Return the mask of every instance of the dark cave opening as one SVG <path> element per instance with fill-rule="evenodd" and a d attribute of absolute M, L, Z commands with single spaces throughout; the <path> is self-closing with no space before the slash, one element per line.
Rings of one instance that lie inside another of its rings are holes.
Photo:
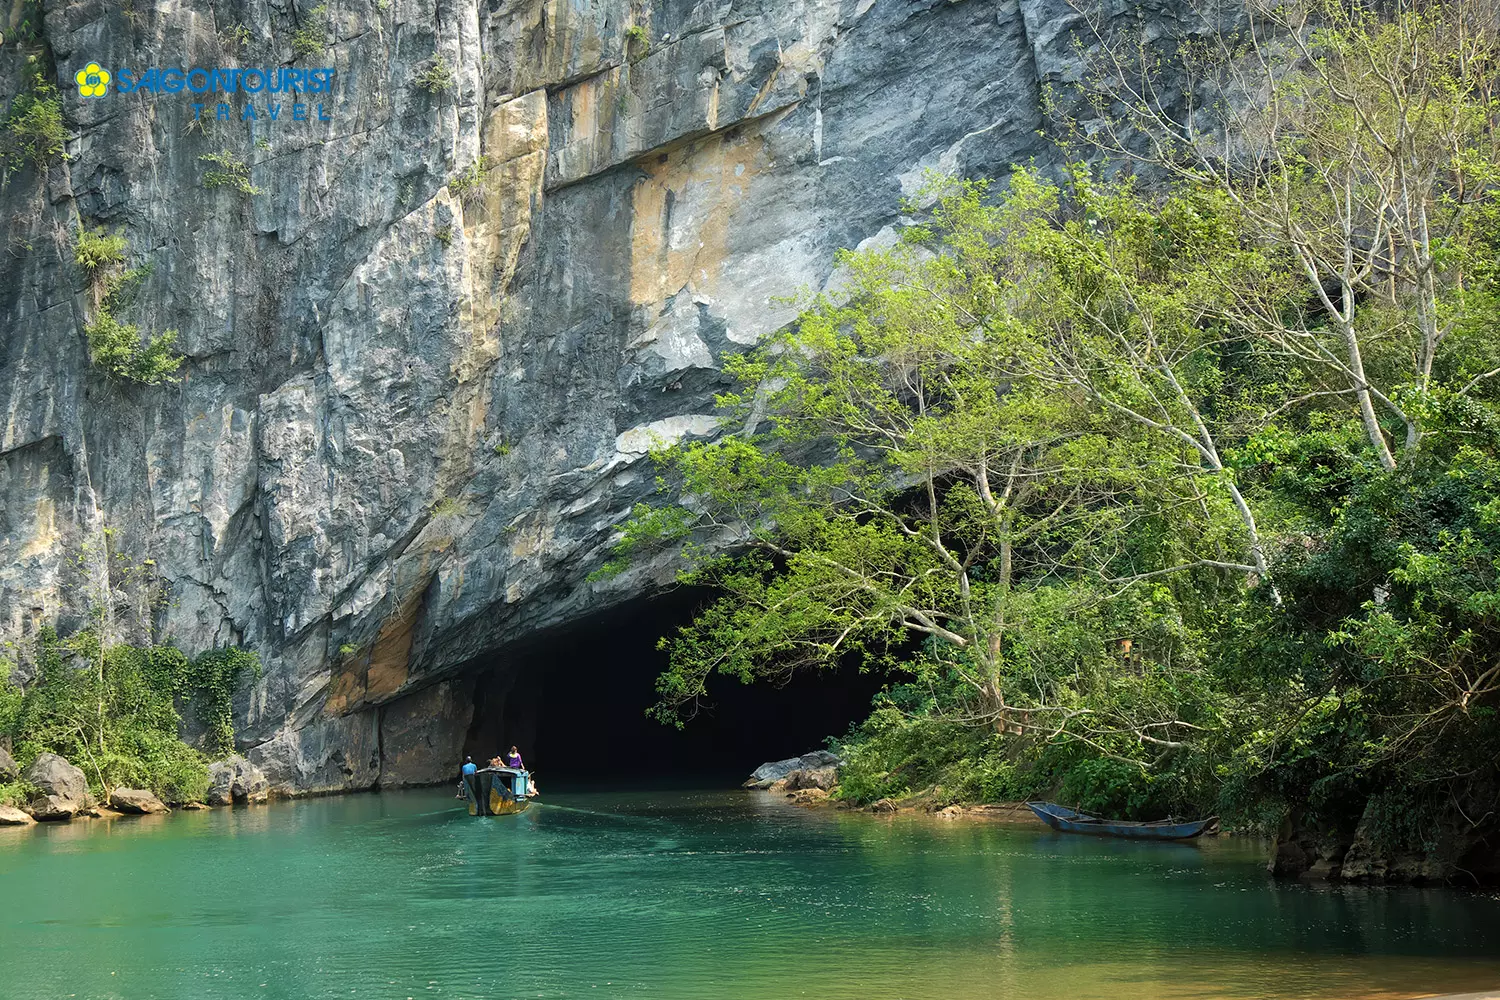
<path fill-rule="evenodd" d="M 820 749 L 829 735 L 840 735 L 866 715 L 883 678 L 848 666 L 833 672 L 801 674 L 785 685 L 743 684 L 728 677 L 715 677 L 708 687 L 712 703 L 680 730 L 646 717 L 645 710 L 655 702 L 655 680 L 667 664 L 666 653 L 656 649 L 658 640 L 689 619 L 714 596 L 701 589 L 682 588 L 657 597 L 633 601 L 500 651 L 479 673 L 474 692 L 475 713 L 464 750 L 481 762 L 515 743 L 545 789 L 550 783 L 643 785 L 672 779 L 727 783 L 741 779 L 760 763 Z"/>

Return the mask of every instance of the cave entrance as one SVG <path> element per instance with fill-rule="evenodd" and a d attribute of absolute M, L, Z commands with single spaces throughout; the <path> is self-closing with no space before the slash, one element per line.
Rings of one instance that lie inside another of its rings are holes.
<path fill-rule="evenodd" d="M 654 683 L 668 661 L 656 643 L 713 599 L 713 593 L 685 587 L 657 597 L 635 600 L 497 652 L 476 677 L 473 720 L 464 750 L 480 762 L 516 743 L 542 785 L 610 783 L 636 785 L 689 780 L 719 783 L 740 780 L 763 761 L 794 756 L 823 746 L 826 736 L 839 735 L 867 715 L 882 678 L 849 667 L 827 673 L 800 675 L 784 686 L 744 685 L 730 678 L 714 677 L 709 688 L 711 704 L 681 730 L 653 721 L 643 713 L 655 700 Z"/>

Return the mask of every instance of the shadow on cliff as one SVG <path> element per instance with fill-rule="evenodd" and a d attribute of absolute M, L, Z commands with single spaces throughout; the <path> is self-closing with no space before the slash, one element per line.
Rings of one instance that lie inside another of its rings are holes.
<path fill-rule="evenodd" d="M 797 755 L 822 746 L 827 735 L 840 735 L 868 713 L 882 678 L 850 668 L 831 674 L 799 676 L 784 687 L 741 684 L 730 678 L 715 678 L 710 687 L 712 705 L 679 730 L 647 718 L 644 711 L 655 701 L 654 682 L 666 665 L 666 654 L 656 648 L 658 640 L 686 621 L 713 596 L 704 590 L 682 589 L 658 597 L 634 601 L 498 653 L 478 677 L 474 692 L 475 712 L 464 750 L 480 761 L 516 743 L 545 789 L 549 784 L 605 782 L 639 786 L 686 780 L 737 781 L 763 761 Z"/>

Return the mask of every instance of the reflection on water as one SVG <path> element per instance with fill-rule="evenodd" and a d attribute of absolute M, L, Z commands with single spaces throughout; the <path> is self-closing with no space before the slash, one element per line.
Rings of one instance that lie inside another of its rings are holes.
<path fill-rule="evenodd" d="M 0 833 L 0 956 L 27 955 L 25 963 L 7 962 L 0 995 L 106 997 L 396 997 L 911 998 L 924 1000 L 1146 998 L 1390 998 L 1500 986 L 1500 896 L 1447 891 L 1272 884 L 1263 873 L 1263 845 L 1227 837 L 1190 844 L 1149 844 L 1065 836 L 1027 827 L 799 810 L 769 795 L 749 793 L 627 792 L 551 795 L 546 802 L 516 817 L 472 819 L 444 792 L 406 792 Z"/>

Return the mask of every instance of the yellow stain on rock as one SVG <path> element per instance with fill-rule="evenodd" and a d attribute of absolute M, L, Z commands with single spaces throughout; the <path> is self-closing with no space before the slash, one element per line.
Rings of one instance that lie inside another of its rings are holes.
<path fill-rule="evenodd" d="M 396 614 L 384 623 L 370 655 L 366 677 L 366 698 L 381 698 L 396 693 L 406 682 L 409 675 L 409 659 L 416 625 L 422 606 L 422 592 L 418 592 L 406 601 Z"/>
<path fill-rule="evenodd" d="M 635 305 L 658 303 L 688 285 L 711 295 L 728 252 L 727 241 L 734 214 L 744 200 L 750 183 L 763 169 L 763 141 L 759 134 L 741 133 L 706 138 L 641 162 L 645 176 L 633 189 L 630 299 Z"/>

